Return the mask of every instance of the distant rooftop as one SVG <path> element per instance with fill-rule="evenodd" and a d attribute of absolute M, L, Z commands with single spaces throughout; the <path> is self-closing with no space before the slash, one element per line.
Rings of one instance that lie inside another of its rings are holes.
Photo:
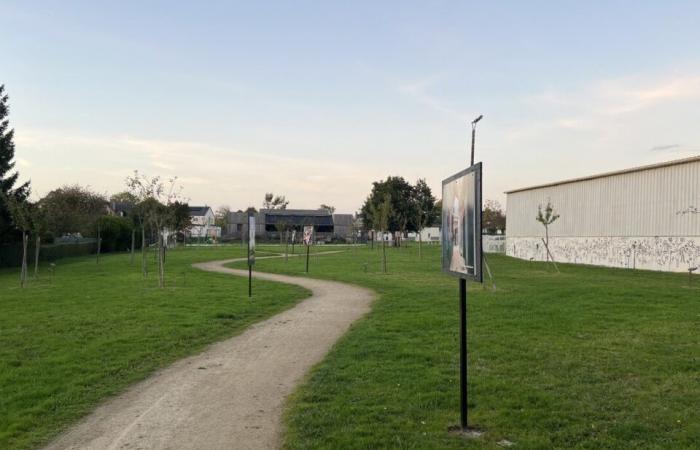
<path fill-rule="evenodd" d="M 260 212 L 267 215 L 288 216 L 331 216 L 330 212 L 324 209 L 311 210 L 299 209 L 261 209 Z"/>
<path fill-rule="evenodd" d="M 530 190 L 561 185 L 600 178 L 609 177 L 629 173 L 655 169 L 665 167 L 696 162 L 700 161 L 700 156 L 696 156 L 687 158 L 641 166 L 615 171 L 608 172 L 582 177 L 553 182 L 510 190 L 505 192 L 507 194 L 515 193 Z"/>
<path fill-rule="evenodd" d="M 202 216 L 206 215 L 207 211 L 212 208 L 205 206 L 190 206 L 189 208 L 190 216 Z"/>

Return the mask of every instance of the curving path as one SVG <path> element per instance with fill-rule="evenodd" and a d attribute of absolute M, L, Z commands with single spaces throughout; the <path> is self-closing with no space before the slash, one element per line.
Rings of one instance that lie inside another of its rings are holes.
<path fill-rule="evenodd" d="M 281 416 L 284 400 L 294 390 L 311 367 L 322 359 L 353 322 L 368 312 L 375 294 L 370 290 L 342 283 L 258 272 L 254 272 L 254 278 L 298 285 L 311 290 L 312 296 L 288 310 L 250 327 L 239 335 L 211 346 L 201 354 L 178 361 L 97 408 L 92 414 L 48 445 L 47 449 L 269 449 L 279 447 L 282 430 Z M 247 277 L 247 271 L 225 268 L 224 264 L 245 259 L 232 259 L 197 264 L 193 266 L 203 270 Z"/>

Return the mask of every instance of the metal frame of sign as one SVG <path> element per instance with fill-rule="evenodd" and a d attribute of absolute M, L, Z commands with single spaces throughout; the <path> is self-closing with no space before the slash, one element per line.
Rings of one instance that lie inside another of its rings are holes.
<path fill-rule="evenodd" d="M 255 217 L 254 213 L 250 212 L 248 216 L 248 265 L 255 265 Z"/>
<path fill-rule="evenodd" d="M 451 270 L 445 260 L 445 248 L 442 249 L 442 268 L 445 273 L 458 277 L 460 322 L 460 378 L 459 382 L 460 392 L 460 427 L 462 431 L 468 431 L 468 356 L 467 351 L 468 344 L 467 315 L 467 279 L 482 282 L 483 277 L 482 270 L 482 244 L 481 240 L 482 212 L 482 200 L 481 196 L 482 178 L 482 164 L 478 163 L 449 177 L 443 181 L 443 202 L 445 202 L 444 187 L 451 182 L 470 173 L 474 173 L 474 195 L 475 199 L 474 212 L 474 275 L 468 274 Z M 449 225 L 445 222 L 443 214 L 443 230 L 441 238 L 443 246 L 447 245 L 445 230 Z M 450 206 L 443 203 L 443 209 Z M 460 223 L 461 228 L 465 226 Z"/>
<path fill-rule="evenodd" d="M 253 211 L 249 211 L 248 216 L 248 276 L 249 280 L 248 287 L 248 291 L 249 297 L 252 297 L 252 268 L 255 262 L 255 215 Z"/>
<path fill-rule="evenodd" d="M 477 163 L 447 178 L 442 182 L 443 192 L 443 202 L 444 200 L 444 189 L 446 185 L 454 181 L 471 173 L 475 173 L 474 181 L 475 185 L 474 189 L 475 195 L 474 216 L 474 274 L 470 274 L 453 271 L 446 267 L 444 259 L 445 255 L 445 250 L 442 251 L 442 271 L 458 278 L 473 280 L 481 283 L 483 281 L 482 238 L 482 163 Z M 445 236 L 447 232 L 447 224 L 443 222 L 443 226 L 441 238 L 443 247 L 447 242 Z M 450 206 L 443 204 L 443 209 Z"/>

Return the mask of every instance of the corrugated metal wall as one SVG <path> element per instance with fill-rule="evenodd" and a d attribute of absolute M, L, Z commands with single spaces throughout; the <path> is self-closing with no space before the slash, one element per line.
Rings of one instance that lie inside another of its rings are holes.
<path fill-rule="evenodd" d="M 700 207 L 700 160 L 686 163 L 615 175 L 511 193 L 507 194 L 507 237 L 539 237 L 544 235 L 543 226 L 535 220 L 538 205 L 546 205 L 549 198 L 560 217 L 550 228 L 550 237 L 587 237 L 618 236 L 622 237 L 669 236 L 700 236 L 700 214 L 678 214 L 679 211 L 686 210 L 691 206 Z"/>

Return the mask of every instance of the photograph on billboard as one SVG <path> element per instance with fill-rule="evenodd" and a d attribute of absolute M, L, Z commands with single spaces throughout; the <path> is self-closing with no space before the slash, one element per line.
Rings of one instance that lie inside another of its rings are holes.
<path fill-rule="evenodd" d="M 303 243 L 306 245 L 310 245 L 312 244 L 313 234 L 313 226 L 304 226 L 303 231 Z"/>
<path fill-rule="evenodd" d="M 444 271 L 456 276 L 481 282 L 482 278 L 481 257 L 481 162 L 444 180 L 442 186 L 442 267 Z"/>
<path fill-rule="evenodd" d="M 255 216 L 251 215 L 248 218 L 248 259 L 249 265 L 253 265 L 255 261 Z"/>

